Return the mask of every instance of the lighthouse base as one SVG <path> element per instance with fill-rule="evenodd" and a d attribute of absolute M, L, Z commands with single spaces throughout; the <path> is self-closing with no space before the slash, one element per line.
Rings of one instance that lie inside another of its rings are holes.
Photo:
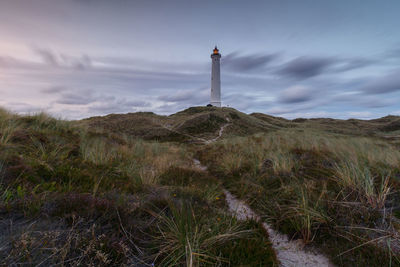
<path fill-rule="evenodd" d="M 215 107 L 221 107 L 221 102 L 211 102 L 210 104 Z"/>

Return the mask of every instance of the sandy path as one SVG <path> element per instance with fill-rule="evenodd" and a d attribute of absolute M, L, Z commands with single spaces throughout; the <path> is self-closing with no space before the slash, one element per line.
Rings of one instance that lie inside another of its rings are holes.
<path fill-rule="evenodd" d="M 182 133 L 173 129 L 171 125 L 164 124 L 157 122 L 155 123 L 157 124 L 161 127 L 172 132 L 188 137 L 194 141 L 199 141 L 205 144 L 209 144 L 214 142 L 218 140 L 222 135 L 226 127 L 232 124 L 229 118 L 224 118 L 226 119 L 228 123 L 221 126 L 220 130 L 219 130 L 218 134 L 215 138 L 207 140 L 203 138 L 198 137 L 187 134 Z"/>
<path fill-rule="evenodd" d="M 329 266 L 335 266 L 325 256 L 312 251 L 308 251 L 304 250 L 303 242 L 300 240 L 293 241 L 288 239 L 286 235 L 283 235 L 275 231 L 270 225 L 265 222 L 262 223 L 264 228 L 268 233 L 273 247 L 276 252 L 281 267 L 286 267 L 305 266 L 310 267 Z M 228 191 L 224 189 L 224 192 L 230 212 L 239 220 L 244 220 L 253 219 L 257 221 L 261 221 L 261 219 L 245 202 L 236 198 Z M 194 165 L 199 169 L 203 171 L 207 171 L 207 167 L 201 164 L 201 162 L 197 159 L 193 159 Z M 222 134 L 224 128 L 230 124 L 226 124 L 221 128 L 219 136 L 209 143 L 216 141 Z"/>
<path fill-rule="evenodd" d="M 262 225 L 266 230 L 272 243 L 272 246 L 276 252 L 280 265 L 284 267 L 301 266 L 317 267 L 320 266 L 335 266 L 324 256 L 311 251 L 305 251 L 303 247 L 303 242 L 300 240 L 293 241 L 288 239 L 287 236 L 281 234 L 272 229 L 270 225 L 264 222 Z M 261 221 L 261 218 L 255 213 L 251 209 L 246 203 L 236 198 L 228 191 L 224 189 L 224 192 L 230 211 L 235 215 L 237 219 L 242 220 L 253 219 L 257 221 Z"/>
<path fill-rule="evenodd" d="M 327 266 L 331 267 L 335 266 L 324 255 L 316 253 L 315 251 L 305 251 L 302 240 L 297 240 L 293 241 L 288 239 L 286 235 L 283 235 L 274 230 L 270 225 L 264 222 L 262 224 L 264 228 L 268 233 L 273 247 L 276 252 L 281 267 L 301 267 L 299 266 L 314 267 Z M 238 199 L 228 191 L 224 189 L 224 192 L 230 212 L 239 220 L 244 220 L 253 219 L 257 221 L 262 221 L 260 217 L 243 201 Z M 220 128 L 218 136 L 216 138 L 203 142 L 206 144 L 212 143 L 218 140 L 222 135 L 225 128 L 232 123 L 227 123 Z M 197 159 L 193 159 L 194 165 L 199 169 L 203 171 L 207 171 L 207 167 L 201 164 L 201 162 Z"/>
<path fill-rule="evenodd" d="M 214 138 L 209 140 L 205 140 L 205 142 L 203 143 L 208 144 L 215 142 L 216 141 L 222 136 L 223 132 L 227 126 L 231 125 L 231 123 L 226 123 L 228 124 L 223 125 L 220 129 L 218 133 L 218 136 Z"/>

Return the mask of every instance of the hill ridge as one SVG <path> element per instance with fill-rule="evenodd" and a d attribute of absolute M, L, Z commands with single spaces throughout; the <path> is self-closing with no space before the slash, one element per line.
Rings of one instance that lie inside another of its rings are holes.
<path fill-rule="evenodd" d="M 247 114 L 230 107 L 217 108 L 215 107 L 191 107 L 170 115 L 159 115 L 153 112 L 141 112 L 121 114 L 111 114 L 104 116 L 97 116 L 84 119 L 78 122 L 86 125 L 90 128 L 97 129 L 99 128 L 114 133 L 121 133 L 130 136 L 143 138 L 149 140 L 189 142 L 193 139 L 209 139 L 214 137 L 218 134 L 218 130 L 229 121 L 233 124 L 224 132 L 224 136 L 244 136 L 262 132 L 267 132 L 285 128 L 311 128 L 322 131 L 351 135 L 385 136 L 390 135 L 398 135 L 400 132 L 400 117 L 391 115 L 376 119 L 367 120 L 355 119 L 311 118 L 298 118 L 291 120 L 260 113 L 255 113 Z"/>

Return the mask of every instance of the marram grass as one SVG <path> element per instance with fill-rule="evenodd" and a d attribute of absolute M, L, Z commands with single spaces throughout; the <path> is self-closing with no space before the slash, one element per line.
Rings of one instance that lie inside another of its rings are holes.
<path fill-rule="evenodd" d="M 0 221 L 5 227 L 0 238 L 0 265 L 9 266 L 27 265 L 32 266 L 154 266 L 238 266 L 242 265 L 253 266 L 259 263 L 263 266 L 277 266 L 277 260 L 266 235 L 258 224 L 247 222 L 238 222 L 228 213 L 223 197 L 221 183 L 217 179 L 197 170 L 193 164 L 193 151 L 183 144 L 152 141 L 147 141 L 124 134 L 110 133 L 103 129 L 86 128 L 78 123 L 58 120 L 43 113 L 26 116 L 19 116 L 0 109 Z"/>
<path fill-rule="evenodd" d="M 332 261 L 341 266 L 351 266 L 358 265 L 381 266 L 387 264 L 400 265 L 398 256 L 400 241 L 398 231 L 400 224 L 393 211 L 399 198 L 400 152 L 396 147 L 385 141 L 375 138 L 347 136 L 340 134 L 335 134 L 312 129 L 285 129 L 263 134 L 258 134 L 246 137 L 236 137 L 225 139 L 209 146 L 198 154 L 203 162 L 208 162 L 210 170 L 223 178 L 223 183 L 233 192 L 249 201 L 255 209 L 273 223 L 275 227 L 294 238 L 301 238 L 305 244 L 321 246 L 330 257 Z"/>

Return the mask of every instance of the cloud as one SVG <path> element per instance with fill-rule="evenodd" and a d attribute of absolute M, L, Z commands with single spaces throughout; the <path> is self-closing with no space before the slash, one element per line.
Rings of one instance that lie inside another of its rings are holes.
<path fill-rule="evenodd" d="M 62 86 L 54 86 L 46 89 L 41 90 L 42 93 L 49 94 L 56 94 L 67 90 L 68 89 Z"/>
<path fill-rule="evenodd" d="M 394 92 L 400 90 L 400 70 L 398 70 L 394 72 L 384 76 L 376 78 L 367 84 L 360 88 L 360 90 L 368 94 L 382 94 Z"/>
<path fill-rule="evenodd" d="M 368 108 L 381 108 L 390 106 L 396 103 L 397 102 L 395 98 L 377 98 L 376 96 L 363 94 L 363 92 L 355 91 L 352 92 L 340 93 L 332 97 L 332 101 L 336 102 L 337 103 L 344 103 L 347 105 L 355 105 Z"/>
<path fill-rule="evenodd" d="M 129 112 L 138 111 L 138 108 L 142 108 L 151 107 L 150 103 L 145 101 L 137 100 L 116 99 L 114 98 L 115 99 L 110 99 L 107 101 L 102 101 L 89 106 L 88 109 L 89 114 L 90 113 L 94 113 L 93 112 L 97 114 L 122 113 Z"/>
<path fill-rule="evenodd" d="M 194 96 L 192 91 L 180 91 L 174 94 L 163 95 L 158 97 L 157 99 L 162 101 L 171 102 L 178 102 L 187 101 L 193 98 Z"/>
<path fill-rule="evenodd" d="M 59 65 L 57 57 L 51 50 L 37 47 L 36 46 L 33 50 L 42 60 L 45 63 L 52 66 L 57 66 Z"/>
<path fill-rule="evenodd" d="M 84 70 L 88 69 L 92 67 L 92 59 L 87 55 L 83 55 L 80 57 L 72 57 L 64 54 L 60 54 L 60 59 L 62 66 L 67 67 L 69 67 L 78 70 Z"/>
<path fill-rule="evenodd" d="M 257 54 L 247 55 L 241 56 L 238 52 L 234 52 L 227 55 L 222 58 L 221 63 L 225 70 L 228 70 L 236 72 L 243 72 L 250 71 L 258 69 L 261 69 L 274 60 L 278 57 L 278 54 Z"/>
<path fill-rule="evenodd" d="M 67 105 L 86 105 L 95 102 L 99 100 L 106 100 L 111 101 L 115 99 L 115 97 L 111 96 L 103 97 L 96 95 L 90 90 L 80 90 L 79 92 L 69 89 L 68 91 L 61 94 L 58 100 L 55 101 L 55 103 Z M 62 90 L 66 91 L 66 89 Z"/>
<path fill-rule="evenodd" d="M 38 106 L 48 103 L 52 105 L 47 111 L 74 119 L 102 114 L 144 111 L 151 111 L 169 114 L 191 106 L 206 105 L 209 101 L 210 68 L 202 66 L 207 62 L 195 61 L 188 63 L 182 62 L 174 62 L 118 57 L 97 57 L 68 55 L 61 52 L 44 49 L 42 60 L 38 62 L 8 57 L 0 57 L 0 66 L 7 66 L 0 74 L 0 90 L 6 92 L 2 103 L 23 102 Z M 304 112 L 319 112 L 323 107 L 330 112 L 347 107 L 379 108 L 383 110 L 386 106 L 393 103 L 384 96 L 375 99 L 371 92 L 366 94 L 365 88 L 374 81 L 368 78 L 355 76 L 350 73 L 344 77 L 339 73 L 372 64 L 372 61 L 363 58 L 325 57 L 301 57 L 281 63 L 276 54 L 254 54 L 247 56 L 236 53 L 227 55 L 228 60 L 224 62 L 222 80 L 222 100 L 224 105 L 228 105 L 245 112 L 265 112 L 287 117 Z M 305 79 L 298 83 L 289 78 L 315 76 L 324 73 L 330 74 L 317 79 Z M 31 107 L 22 107 L 18 110 L 31 110 Z M 324 88 L 322 93 L 314 88 Z M 281 71 L 278 79 L 274 74 Z M 351 90 L 355 95 L 346 95 Z M 15 93 L 10 88 L 15 88 Z"/>
<path fill-rule="evenodd" d="M 59 67 L 70 68 L 78 70 L 82 70 L 89 69 L 92 65 L 92 60 L 89 56 L 85 54 L 80 57 L 75 57 L 64 54 L 57 54 L 50 49 L 35 47 L 31 49 L 41 58 L 43 63 L 53 67 Z"/>
<path fill-rule="evenodd" d="M 302 110 L 307 110 L 307 108 L 300 107 L 294 106 L 275 106 L 269 108 L 264 111 L 267 114 L 271 114 L 277 116 L 286 116 Z"/>
<path fill-rule="evenodd" d="M 377 63 L 377 60 L 364 58 L 359 57 L 357 58 L 353 58 L 340 61 L 336 62 L 338 63 L 336 67 L 335 65 L 334 71 L 339 72 L 343 72 L 355 69 L 361 68 L 372 65 L 372 64 Z"/>
<path fill-rule="evenodd" d="M 398 58 L 396 59 L 400 58 L 400 48 L 395 48 L 393 49 L 392 49 L 386 52 L 385 55 L 386 57 L 390 59 L 391 58 Z"/>
<path fill-rule="evenodd" d="M 131 112 L 138 108 L 143 108 L 150 107 L 151 103 L 144 101 L 135 99 L 125 98 L 118 98 L 112 95 L 99 94 L 91 90 L 80 90 L 78 91 L 70 88 L 60 87 L 54 87 L 52 91 L 55 93 L 62 92 L 58 99 L 54 102 L 55 104 L 70 105 L 81 106 L 86 109 L 89 114 L 96 114 L 100 113 L 103 114 L 112 113 Z"/>
<path fill-rule="evenodd" d="M 303 56 L 292 60 L 284 64 L 277 72 L 277 74 L 298 79 L 305 79 L 316 76 L 322 73 L 326 70 L 331 66 L 337 63 L 337 59 L 329 57 L 315 57 Z"/>
<path fill-rule="evenodd" d="M 89 96 L 85 96 L 73 94 L 64 94 L 55 102 L 59 104 L 74 105 L 86 105 L 94 102 L 98 99 L 95 97 Z"/>
<path fill-rule="evenodd" d="M 117 102 L 117 104 L 121 104 L 125 106 L 140 107 L 149 107 L 152 105 L 148 102 L 147 102 L 139 100 L 128 100 L 122 99 Z"/>
<path fill-rule="evenodd" d="M 27 103 L 21 102 L 11 102 L 6 104 L 6 107 L 10 110 L 14 112 L 26 114 L 28 113 L 32 113 L 36 112 L 45 111 L 48 107 L 42 107 L 38 105 L 32 105 Z"/>
<path fill-rule="evenodd" d="M 11 57 L 0 57 L 0 67 L 9 67 L 18 65 L 18 61 L 15 59 Z"/>
<path fill-rule="evenodd" d="M 175 103 L 180 102 L 184 102 L 189 103 L 194 105 L 199 104 L 204 104 L 208 103 L 209 99 L 209 88 L 199 88 L 201 89 L 187 90 L 180 90 L 175 93 L 168 94 L 157 97 L 158 100 L 166 102 L 173 102 Z"/>
<path fill-rule="evenodd" d="M 315 96 L 315 90 L 312 89 L 304 86 L 292 86 L 282 91 L 278 99 L 281 103 L 289 104 L 305 102 L 312 100 Z"/>
<path fill-rule="evenodd" d="M 233 107 L 240 110 L 245 111 L 250 108 L 255 106 L 256 105 L 260 105 L 262 106 L 265 102 L 266 101 L 261 101 L 258 97 L 254 95 L 250 95 L 245 92 L 228 92 L 224 94 L 222 100 L 222 104 L 228 106 Z"/>
<path fill-rule="evenodd" d="M 29 103 L 53 103 L 54 105 L 51 109 L 52 114 L 60 114 L 74 119 L 84 117 L 105 111 L 116 112 L 135 111 L 135 109 L 145 109 L 152 105 L 153 107 L 174 101 L 179 104 L 174 107 L 197 105 L 206 105 L 209 101 L 209 69 L 207 72 L 201 71 L 202 63 L 193 62 L 194 70 L 190 67 L 183 71 L 181 66 L 175 63 L 146 61 L 147 66 L 153 66 L 154 69 L 141 69 L 143 61 L 130 64 L 100 64 L 95 57 L 85 61 L 92 65 L 87 71 L 74 71 L 73 64 L 75 57 L 67 56 L 62 53 L 52 53 L 53 57 L 57 63 L 57 67 L 51 66 L 43 60 L 39 62 L 22 61 L 7 57 L 3 61 L 9 66 L 17 62 L 16 67 L 6 69 L 0 73 L 0 90 L 6 89 L 8 94 L 4 99 L 4 105 L 12 101 L 19 101 Z M 126 98 L 125 102 L 114 100 L 107 101 L 103 98 L 111 96 Z M 166 112 L 172 113 L 178 110 L 174 108 Z M 15 93 L 8 88 L 15 88 Z M 87 88 L 95 88 L 95 90 L 87 90 Z M 158 100 L 156 96 L 164 96 Z M 81 88 L 80 92 L 75 88 Z M 195 87 L 197 89 L 187 89 Z M 44 83 L 47 87 L 43 88 Z"/>
<path fill-rule="evenodd" d="M 32 69 L 36 69 L 40 67 L 40 64 L 35 63 L 24 60 L 18 59 L 14 57 L 10 56 L 0 56 L 0 67 L 6 68 L 10 68 L 22 70 Z"/>
<path fill-rule="evenodd" d="M 347 114 L 349 117 L 356 118 L 372 118 L 374 114 L 368 111 L 356 111 L 352 112 L 347 112 Z"/>

